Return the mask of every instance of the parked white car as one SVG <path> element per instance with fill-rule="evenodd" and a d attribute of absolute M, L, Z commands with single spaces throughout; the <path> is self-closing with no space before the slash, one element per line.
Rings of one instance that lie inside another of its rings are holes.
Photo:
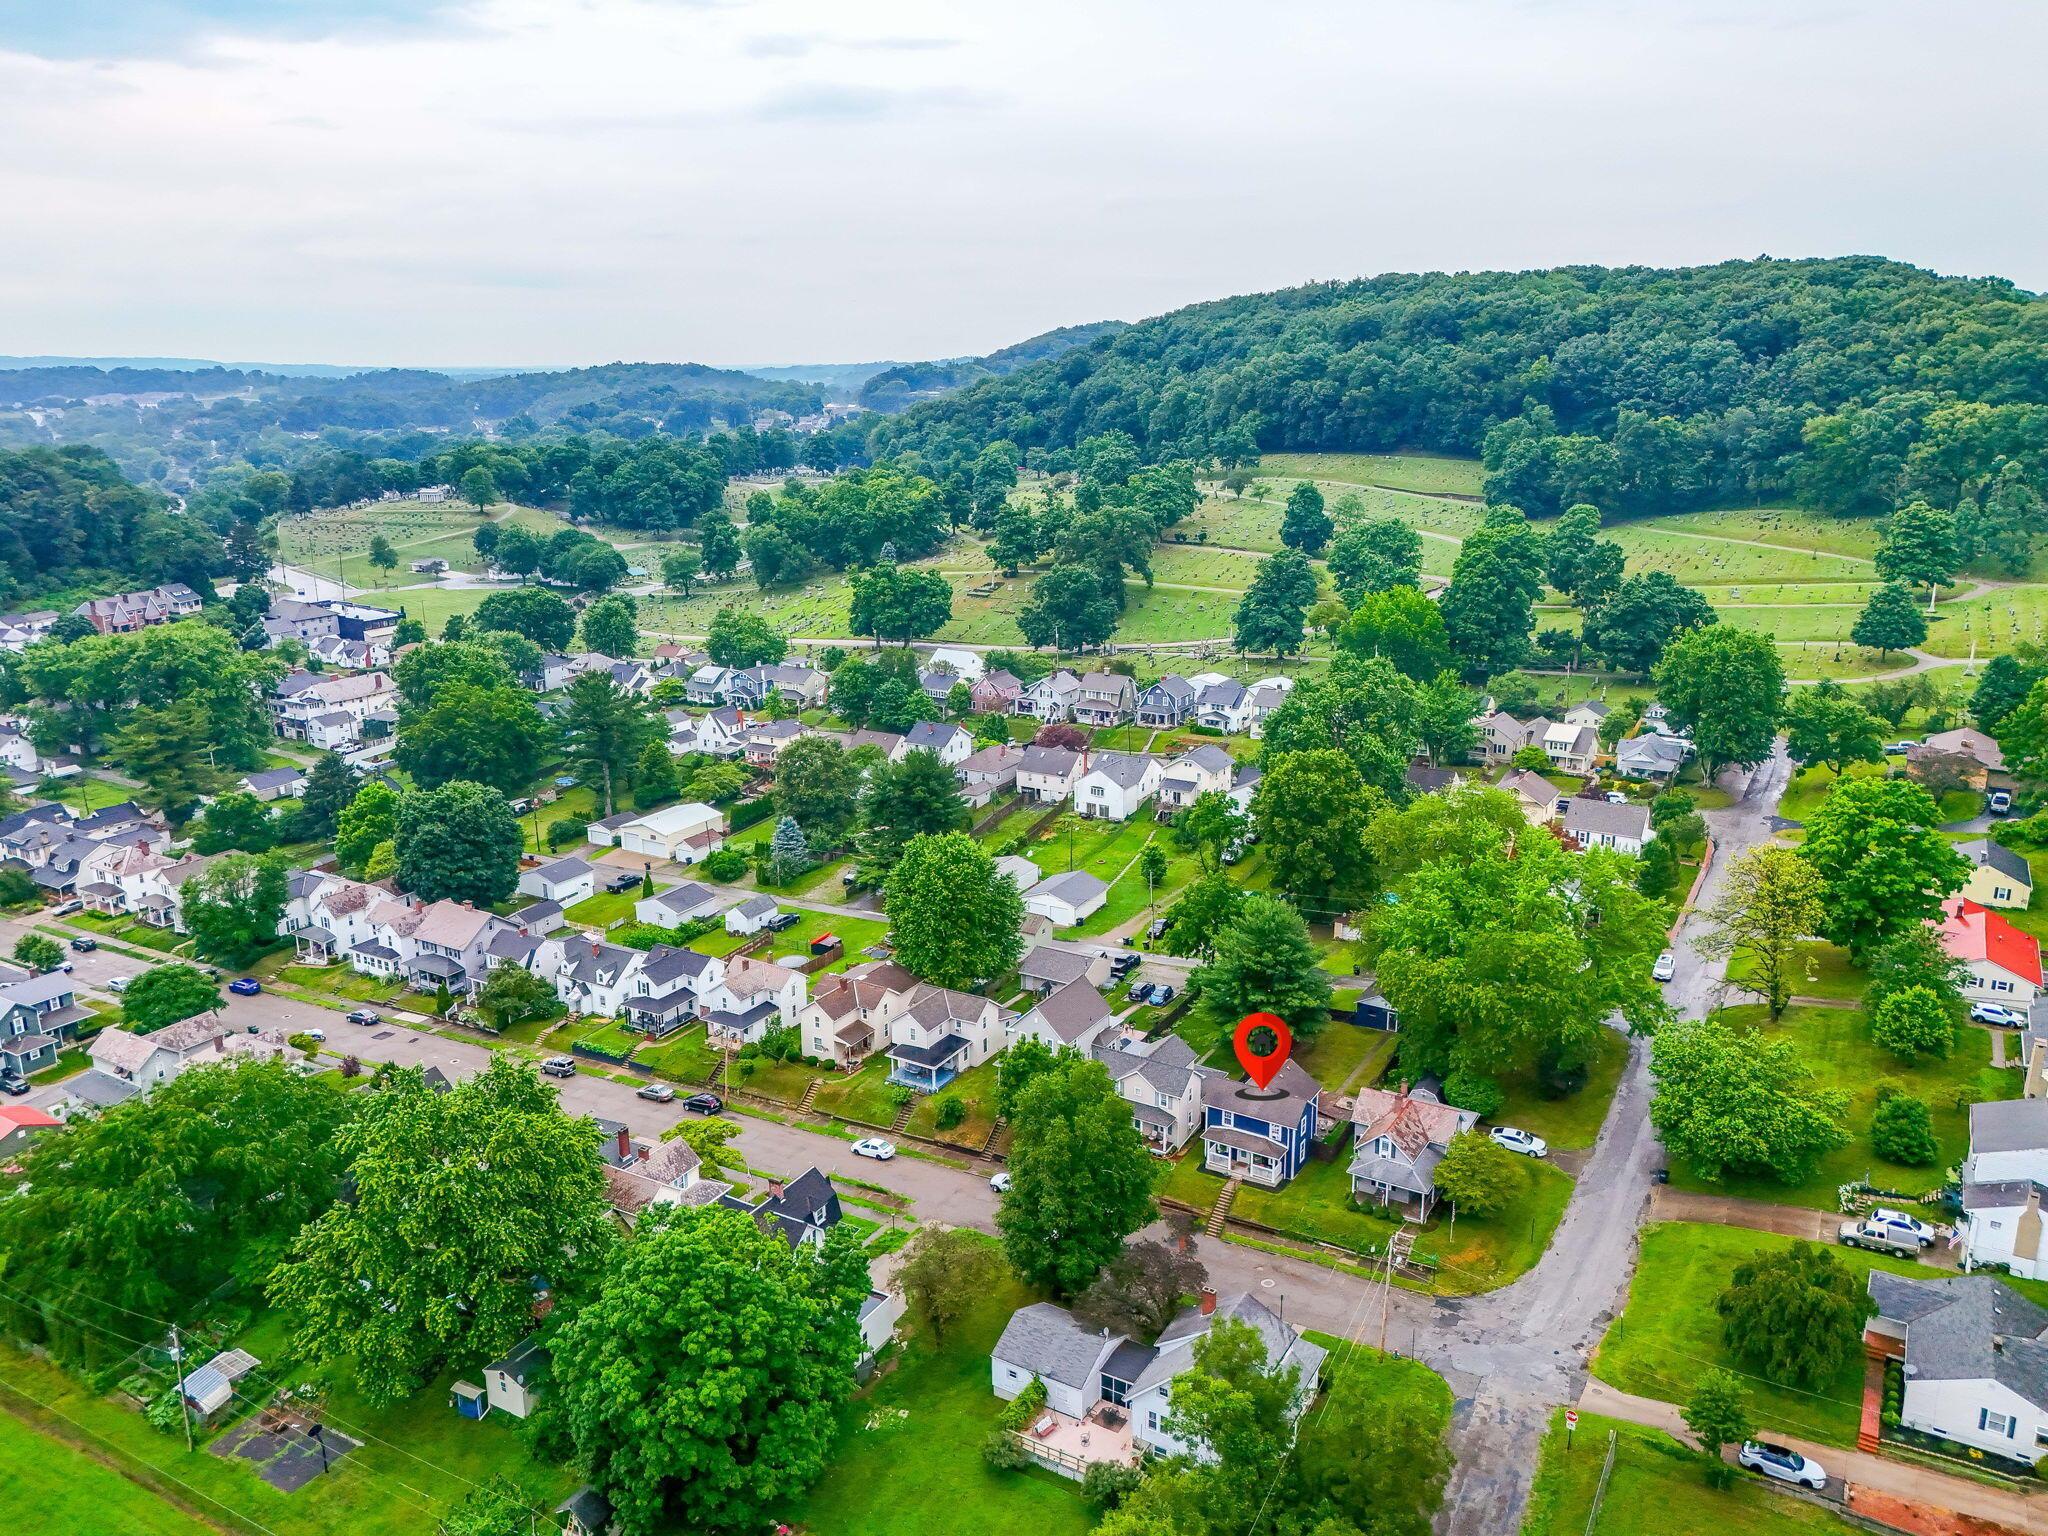
<path fill-rule="evenodd" d="M 2024 1028 L 2027 1021 L 2024 1015 L 2002 1005 L 1986 1002 L 1977 1002 L 1970 1007 L 1969 1016 L 1973 1021 L 1995 1027 L 2012 1028 Z"/>
<path fill-rule="evenodd" d="M 1924 1247 L 1933 1245 L 1938 1235 L 1933 1225 L 1894 1209 L 1880 1207 L 1871 1209 L 1864 1218 L 1867 1223 L 1885 1228 L 1900 1236 L 1906 1237 Z"/>
<path fill-rule="evenodd" d="M 1675 975 L 1675 953 L 1669 949 L 1661 952 L 1654 964 L 1652 974 L 1654 980 L 1661 983 L 1671 981 Z"/>
<path fill-rule="evenodd" d="M 1787 1447 L 1771 1442 L 1752 1442 L 1743 1443 L 1738 1453 L 1738 1465 L 1782 1481 L 1800 1484 L 1818 1490 L 1826 1486 L 1827 1474 L 1820 1464 Z"/>
<path fill-rule="evenodd" d="M 992 1191 L 999 1194 L 1007 1193 L 1011 1187 L 1011 1174 L 1006 1170 L 1002 1170 L 991 1176 L 988 1182 Z"/>
<path fill-rule="evenodd" d="M 125 976 L 116 976 L 108 980 L 105 984 L 106 990 L 118 994 L 124 992 L 130 984 L 132 978 Z"/>
<path fill-rule="evenodd" d="M 896 1149 L 892 1143 L 885 1139 L 871 1137 L 855 1142 L 850 1149 L 856 1155 L 883 1161 L 892 1160 L 896 1155 Z"/>
<path fill-rule="evenodd" d="M 1512 1152 L 1539 1159 L 1547 1156 L 1547 1141 L 1523 1129 L 1507 1126 L 1497 1126 L 1490 1133 L 1491 1140 L 1497 1145 Z"/>

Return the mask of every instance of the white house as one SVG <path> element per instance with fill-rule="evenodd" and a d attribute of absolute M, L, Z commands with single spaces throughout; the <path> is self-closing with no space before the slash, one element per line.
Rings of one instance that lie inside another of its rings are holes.
<path fill-rule="evenodd" d="M 1186 1455 L 1205 1460 L 1214 1458 L 1207 1446 L 1182 1442 L 1167 1430 L 1173 1381 L 1192 1367 L 1195 1344 L 1209 1333 L 1214 1317 L 1232 1318 L 1253 1328 L 1264 1346 L 1268 1371 L 1297 1370 L 1299 1379 L 1288 1411 L 1297 1419 L 1316 1394 L 1325 1353 L 1256 1298 L 1244 1293 L 1222 1299 L 1205 1289 L 1197 1306 L 1181 1312 L 1152 1345 L 1092 1328 L 1053 1303 L 1034 1303 L 1015 1312 L 991 1354 L 991 1385 L 997 1398 L 1012 1400 L 1036 1378 L 1045 1388 L 1048 1420 L 1018 1431 L 1020 1442 L 1032 1458 L 1078 1480 L 1088 1463 L 1102 1461 L 1134 1463 L 1147 1454 Z"/>
<path fill-rule="evenodd" d="M 1962 1170 L 1962 1217 L 1959 1225 L 1965 1269 L 1987 1264 L 2004 1265 L 2023 1278 L 2048 1278 L 2048 1244 L 2044 1244 L 2040 1192 L 2048 1183 L 2048 1099 L 2033 1097 L 1980 1103 L 1969 1106 L 1970 1152 Z"/>
<path fill-rule="evenodd" d="M 1525 723 L 1504 712 L 1488 709 L 1475 718 L 1472 723 L 1479 736 L 1479 753 L 1488 763 L 1505 762 L 1524 746 L 1541 743 L 1551 723 L 1541 717 Z"/>
<path fill-rule="evenodd" d="M 1598 700 L 1588 699 L 1568 707 L 1563 715 L 1563 723 L 1572 727 L 1597 731 L 1610 713 L 1610 706 Z"/>
<path fill-rule="evenodd" d="M 962 648 L 941 646 L 933 649 L 927 658 L 930 669 L 946 671 L 971 684 L 980 680 L 986 668 L 986 663 L 979 653 Z"/>
<path fill-rule="evenodd" d="M 517 880 L 517 890 L 522 894 L 555 902 L 565 908 L 595 894 L 597 869 L 579 856 L 567 856 L 522 872 Z"/>
<path fill-rule="evenodd" d="M 1036 718 L 1045 723 L 1060 723 L 1071 719 L 1080 690 L 1080 681 L 1072 672 L 1060 669 L 1022 690 L 1012 705 L 1012 713 Z"/>
<path fill-rule="evenodd" d="M 1131 1104 L 1135 1127 L 1150 1149 L 1161 1156 L 1178 1153 L 1201 1128 L 1205 1119 L 1203 1080 L 1225 1076 L 1215 1069 L 1201 1065 L 1192 1047 L 1178 1035 L 1167 1034 L 1148 1042 L 1111 1031 L 1098 1035 L 1089 1051 L 1106 1068 L 1121 1097 Z"/>
<path fill-rule="evenodd" d="M 1076 870 L 1047 878 L 1023 894 L 1026 912 L 1044 917 L 1056 927 L 1071 927 L 1085 921 L 1105 904 L 1109 887 L 1101 879 L 1083 870 Z"/>
<path fill-rule="evenodd" d="M 781 910 L 771 897 L 757 894 L 740 901 L 725 911 L 724 925 L 727 932 L 734 935 L 749 936 L 760 931 Z"/>
<path fill-rule="evenodd" d="M 1540 743 L 1553 765 L 1563 772 L 1586 774 L 1593 771 L 1599 750 L 1597 732 L 1591 727 L 1558 722 L 1550 725 Z"/>
<path fill-rule="evenodd" d="M 1255 739 L 1262 739 L 1264 722 L 1285 703 L 1296 683 L 1293 678 L 1276 676 L 1257 681 L 1250 688 L 1247 699 L 1247 712 L 1250 735 Z"/>
<path fill-rule="evenodd" d="M 1901 1426 L 2031 1468 L 2048 1445 L 2048 1313 L 2003 1282 L 1985 1275 L 1921 1280 L 1874 1270 L 1867 1277 L 1868 1292 L 1878 1309 L 1865 1328 L 1865 1348 L 1904 1362 Z"/>
<path fill-rule="evenodd" d="M 521 1419 L 527 1418 L 538 1399 L 538 1378 L 549 1363 L 549 1353 L 530 1335 L 518 1344 L 505 1356 L 487 1366 L 484 1373 L 487 1402 L 490 1410 L 501 1411 Z"/>
<path fill-rule="evenodd" d="M 1155 795 L 1166 772 L 1161 758 L 1143 753 L 1104 752 L 1084 755 L 1083 765 L 1073 784 L 1072 802 L 1077 813 L 1092 819 L 1127 820 Z"/>
<path fill-rule="evenodd" d="M 741 755 L 748 726 L 740 710 L 731 706 L 723 706 L 701 714 L 678 710 L 669 713 L 669 747 L 673 754 L 702 753 L 723 758 L 732 758 Z"/>
<path fill-rule="evenodd" d="M 693 881 L 685 881 L 675 886 L 640 899 L 635 904 L 635 921 L 664 927 L 673 927 L 715 914 L 723 899 L 715 889 Z"/>
<path fill-rule="evenodd" d="M 1542 826 L 1557 818 L 1565 797 L 1548 779 L 1530 770 L 1513 770 L 1504 776 L 1495 788 L 1514 795 L 1525 818 L 1533 826 Z"/>
<path fill-rule="evenodd" d="M 904 751 L 924 750 L 932 752 L 949 768 L 956 767 L 974 753 L 973 737 L 960 725 L 948 723 L 918 722 L 904 735 Z"/>
<path fill-rule="evenodd" d="M 1201 673 L 1188 680 L 1197 689 L 1193 709 L 1193 723 L 1206 728 L 1233 734 L 1242 732 L 1249 723 L 1252 710 L 1250 690 L 1240 681 L 1218 673 Z"/>
<path fill-rule="evenodd" d="M 743 956 L 729 960 L 718 983 L 703 994 L 702 1004 L 711 1038 L 738 1044 L 756 1043 L 768 1029 L 795 1026 L 806 1001 L 807 984 L 803 973 L 770 961 Z"/>
<path fill-rule="evenodd" d="M 724 816 L 713 807 L 699 802 L 685 802 L 635 816 L 621 822 L 616 818 L 590 824 L 586 834 L 592 843 L 618 847 L 621 851 L 656 860 L 695 865 L 724 845 Z"/>
<path fill-rule="evenodd" d="M 1053 804 L 1068 798 L 1080 771 L 1082 754 L 1072 749 L 1034 745 L 1025 748 L 1016 766 L 1015 781 L 1020 795 L 1043 804 Z"/>
<path fill-rule="evenodd" d="M 224 1056 L 223 1043 L 229 1028 L 217 1012 L 208 1012 L 174 1023 L 146 1035 L 136 1035 L 121 1026 L 105 1027 L 93 1041 L 88 1053 L 95 1069 L 145 1090 L 175 1077 L 195 1062 Z"/>
<path fill-rule="evenodd" d="M 890 1022 L 887 1054 L 891 1062 L 890 1081 L 903 1084 L 918 1092 L 933 1093 L 960 1075 L 990 1059 L 1004 1046 L 1007 1015 L 992 999 L 920 983 Z"/>
<path fill-rule="evenodd" d="M 1020 891 L 1027 891 L 1040 882 L 1044 875 L 1039 866 L 1029 859 L 1018 855 L 998 856 L 994 861 L 997 871 L 1009 877 Z"/>
<path fill-rule="evenodd" d="M 1158 786 L 1159 814 L 1168 817 L 1190 806 L 1203 792 L 1230 794 L 1235 778 L 1235 765 L 1229 754 L 1220 746 L 1204 742 L 1166 763 Z"/>
<path fill-rule="evenodd" d="M 1582 851 L 1597 847 L 1638 855 L 1651 837 L 1649 807 L 1635 803 L 1614 804 L 1607 801 L 1579 796 L 1566 801 L 1562 827 L 1564 834 Z"/>
<path fill-rule="evenodd" d="M 279 683 L 271 705 L 279 735 L 305 739 L 314 745 L 349 745 L 359 738 L 364 718 L 395 703 L 396 688 L 388 672 L 376 670 L 338 675 L 293 674 Z M 351 725 L 330 719 L 334 715 L 346 716 Z"/>
<path fill-rule="evenodd" d="M 920 984 L 916 976 L 889 961 L 868 961 L 822 978 L 798 1019 L 805 1054 L 843 1070 L 856 1070 L 878 1046 L 888 1040 L 890 1021 L 905 1008 Z"/>
<path fill-rule="evenodd" d="M 1038 1001 L 1029 1011 L 1013 1019 L 1006 1028 L 1011 1043 L 1029 1037 L 1055 1051 L 1066 1049 L 1089 1052 L 1099 1038 L 1114 1025 L 1114 1016 L 1106 999 L 1083 978 L 1064 984 Z"/>
<path fill-rule="evenodd" d="M 1947 954 L 1964 964 L 1968 973 L 1962 989 L 1967 999 L 2002 1003 L 2023 1013 L 2031 1006 L 2043 983 L 2039 941 L 2016 928 L 2000 914 L 1957 896 L 1944 903 L 1940 937 Z"/>
<path fill-rule="evenodd" d="M 1078 680 L 1078 690 L 1073 703 L 1074 718 L 1081 724 L 1100 727 L 1121 725 L 1132 718 L 1137 696 L 1136 686 L 1131 678 L 1115 673 L 1102 672 L 1085 675 Z"/>

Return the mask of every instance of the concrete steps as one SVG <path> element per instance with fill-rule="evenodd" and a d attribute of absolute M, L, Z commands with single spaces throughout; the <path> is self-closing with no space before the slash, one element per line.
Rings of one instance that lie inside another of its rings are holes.
<path fill-rule="evenodd" d="M 1227 1181 L 1212 1210 L 1204 1229 L 1206 1235 L 1212 1239 L 1220 1239 L 1224 1231 L 1230 1209 L 1242 1181 L 1239 1177 L 1232 1177 Z"/>

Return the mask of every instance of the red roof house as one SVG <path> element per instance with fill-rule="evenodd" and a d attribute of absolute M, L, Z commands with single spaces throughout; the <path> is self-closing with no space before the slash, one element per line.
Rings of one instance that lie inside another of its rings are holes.
<path fill-rule="evenodd" d="M 2040 945 L 2034 937 L 2018 930 L 1998 913 L 1957 896 L 1944 904 L 1940 935 L 1945 952 L 1967 966 L 1971 976 L 1963 991 L 1972 999 L 2000 1002 L 2024 1010 L 2031 1004 L 2043 981 Z"/>

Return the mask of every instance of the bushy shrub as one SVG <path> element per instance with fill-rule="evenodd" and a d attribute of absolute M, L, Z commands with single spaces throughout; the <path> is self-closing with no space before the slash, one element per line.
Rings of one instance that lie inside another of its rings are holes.
<path fill-rule="evenodd" d="M 1497 1080 L 1489 1076 L 1460 1069 L 1449 1073 L 1444 1082 L 1444 1097 L 1450 1105 L 1476 1112 L 1482 1119 L 1494 1115 L 1505 1101 L 1504 1091 Z"/>
<path fill-rule="evenodd" d="M 166 1434 L 183 1434 L 184 1415 L 178 1390 L 174 1386 L 164 1390 L 145 1410 L 144 1417 L 152 1427 Z"/>
<path fill-rule="evenodd" d="M 309 1034 L 301 1032 L 292 1034 L 288 1038 L 288 1044 L 309 1056 L 316 1054 L 321 1044 Z"/>
<path fill-rule="evenodd" d="M 559 818 L 548 823 L 546 834 L 547 846 L 552 850 L 573 843 L 580 843 L 586 839 L 588 822 L 577 818 Z"/>
<path fill-rule="evenodd" d="M 1871 1131 L 1872 1144 L 1878 1155 L 1889 1161 L 1911 1167 L 1930 1167 L 1940 1160 L 1940 1149 L 1934 1134 L 1929 1104 L 1886 1082 L 1879 1087 Z"/>
<path fill-rule="evenodd" d="M 746 856 L 742 850 L 728 847 L 715 851 L 702 862 L 702 868 L 705 874 L 715 881 L 730 882 L 742 878 L 747 871 L 748 865 Z"/>
<path fill-rule="evenodd" d="M 957 1127 L 967 1119 L 968 1111 L 965 1103 L 957 1094 L 944 1094 L 935 1103 L 935 1123 L 940 1130 L 948 1130 Z"/>
<path fill-rule="evenodd" d="M 1143 1480 L 1143 1474 L 1137 1467 L 1122 1463 L 1104 1461 L 1089 1463 L 1082 1481 L 1082 1491 L 1085 1499 L 1102 1509 L 1115 1509 Z"/>

